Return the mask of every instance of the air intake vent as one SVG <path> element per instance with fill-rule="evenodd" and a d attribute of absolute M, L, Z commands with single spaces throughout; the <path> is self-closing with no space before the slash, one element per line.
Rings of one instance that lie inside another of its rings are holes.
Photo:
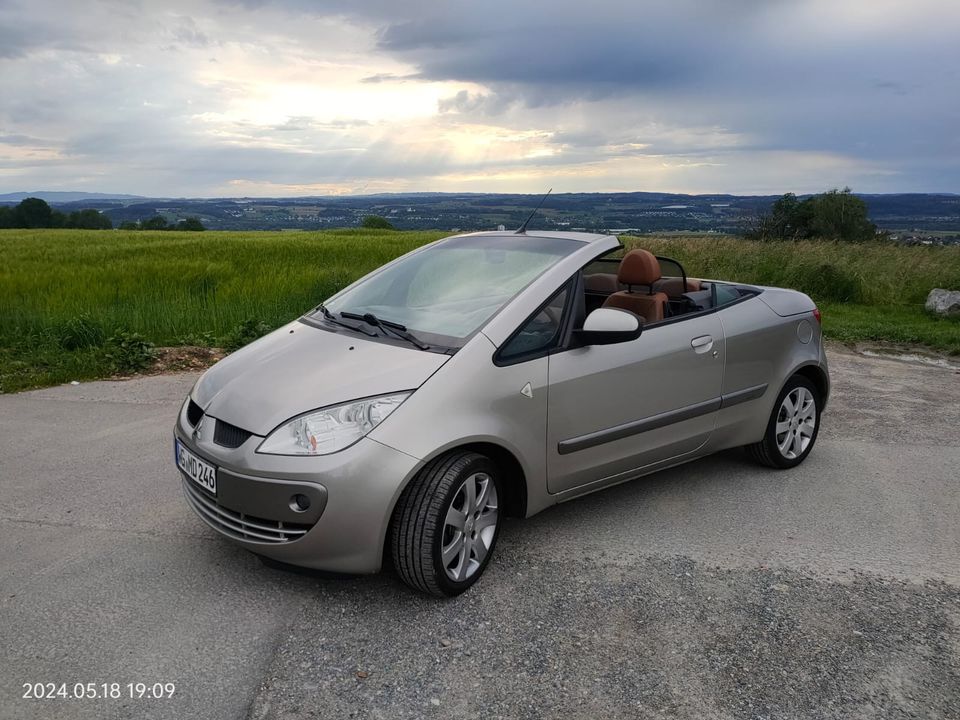
<path fill-rule="evenodd" d="M 203 409 L 191 399 L 188 404 L 187 411 L 187 420 L 192 427 L 195 427 L 204 414 Z"/>
<path fill-rule="evenodd" d="M 221 420 L 217 420 L 214 435 L 214 442 L 219 445 L 229 448 L 236 448 L 243 444 L 252 434 L 252 433 L 232 425 Z"/>
<path fill-rule="evenodd" d="M 227 536 L 252 542 L 265 543 L 286 543 L 293 542 L 304 536 L 313 526 L 309 524 L 299 524 L 256 517 L 243 514 L 220 505 L 216 499 L 202 490 L 189 479 L 183 478 L 182 484 L 187 500 L 195 512 L 212 527 Z"/>

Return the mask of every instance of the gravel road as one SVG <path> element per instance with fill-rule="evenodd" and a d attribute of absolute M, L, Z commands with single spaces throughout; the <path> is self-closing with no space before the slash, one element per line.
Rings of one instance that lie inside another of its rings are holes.
<path fill-rule="evenodd" d="M 0 718 L 520 718 L 959 718 L 960 697 L 960 374 L 954 369 L 856 355 L 835 346 L 830 357 L 835 389 L 814 454 L 798 469 L 780 474 L 756 467 L 739 452 L 729 452 L 562 505 L 504 528 L 495 561 L 471 593 L 443 602 L 413 594 L 389 574 L 350 578 L 315 577 L 270 569 L 209 531 L 185 506 L 172 464 L 171 427 L 177 407 L 197 376 L 188 374 L 66 386 L 0 398 Z M 124 697 L 105 700 L 23 700 L 23 683 L 118 682 Z M 129 698 L 128 682 L 175 682 L 173 699 Z"/>

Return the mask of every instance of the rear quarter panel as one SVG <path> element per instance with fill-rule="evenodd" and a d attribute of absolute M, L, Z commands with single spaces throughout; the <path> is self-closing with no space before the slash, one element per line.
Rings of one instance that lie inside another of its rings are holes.
<path fill-rule="evenodd" d="M 717 311 L 723 325 L 726 342 L 726 360 L 722 392 L 725 396 L 749 388 L 766 385 L 765 392 L 757 399 L 723 408 L 719 411 L 717 426 L 709 445 L 711 451 L 753 443 L 761 439 L 777 396 L 788 378 L 804 365 L 821 365 L 821 340 L 820 325 L 812 315 L 813 303 L 805 295 L 790 292 L 797 298 L 780 298 L 779 309 L 795 309 L 797 314 L 779 315 L 763 298 L 765 293 Z"/>

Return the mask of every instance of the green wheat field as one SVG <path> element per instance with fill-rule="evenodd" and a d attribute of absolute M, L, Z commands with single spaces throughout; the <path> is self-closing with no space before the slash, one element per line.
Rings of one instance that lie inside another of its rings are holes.
<path fill-rule="evenodd" d="M 131 340 L 160 346 L 199 345 L 234 347 L 255 334 L 294 319 L 348 283 L 402 253 L 448 234 L 441 232 L 402 232 L 346 229 L 320 232 L 217 232 L 191 233 L 57 230 L 3 230 L 0 239 L 0 391 L 7 392 L 70 381 L 109 376 L 123 366 L 118 359 Z M 902 247 L 889 244 L 849 245 L 811 241 L 759 244 L 732 237 L 622 237 L 627 247 L 640 246 L 681 261 L 691 276 L 791 287 L 805 291 L 821 304 L 827 336 L 846 342 L 881 341 L 919 345 L 960 355 L 960 321 L 932 318 L 922 307 L 931 287 L 960 288 L 960 247 Z"/>

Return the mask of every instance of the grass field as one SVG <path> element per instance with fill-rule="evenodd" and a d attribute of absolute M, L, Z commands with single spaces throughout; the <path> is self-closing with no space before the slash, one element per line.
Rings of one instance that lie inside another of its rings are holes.
<path fill-rule="evenodd" d="M 318 232 L 224 232 L 186 233 L 54 230 L 0 230 L 0 391 L 8 392 L 36 386 L 108 375 L 124 365 L 117 360 L 137 334 L 154 345 L 240 344 L 249 334 L 293 319 L 357 277 L 396 256 L 446 233 L 349 230 Z M 814 242 L 762 244 L 720 237 L 623 238 L 627 245 L 640 245 L 683 262 L 690 275 L 801 288 L 823 305 L 827 335 L 846 341 L 873 340 L 921 344 L 945 352 L 960 353 L 960 321 L 932 319 L 923 312 L 923 302 L 930 287 L 960 287 L 960 248 L 873 246 L 851 246 Z"/>
<path fill-rule="evenodd" d="M 931 317 L 923 308 L 927 295 L 933 287 L 960 289 L 960 247 L 917 246 L 909 247 L 883 243 L 861 245 L 813 241 L 762 243 L 733 238 L 644 238 L 623 238 L 625 245 L 640 245 L 658 254 L 677 258 L 692 276 L 725 279 L 799 289 L 814 297 L 824 314 L 823 323 L 827 336 L 845 342 L 874 341 L 918 345 L 955 355 L 960 354 L 960 320 Z"/>

